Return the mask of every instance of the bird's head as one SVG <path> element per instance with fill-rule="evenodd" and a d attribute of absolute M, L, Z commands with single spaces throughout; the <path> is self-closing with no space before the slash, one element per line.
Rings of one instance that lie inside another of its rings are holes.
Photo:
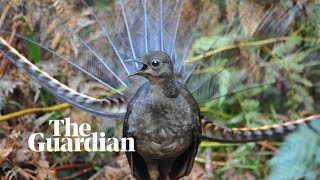
<path fill-rule="evenodd" d="M 139 63 L 140 67 L 138 71 L 128 76 L 138 75 L 143 76 L 150 80 L 154 80 L 161 79 L 165 77 L 172 76 L 172 78 L 174 74 L 173 71 L 173 66 L 170 59 L 169 55 L 161 51 L 153 51 L 155 52 L 150 52 L 145 54 L 138 60 L 130 60 L 133 62 Z"/>

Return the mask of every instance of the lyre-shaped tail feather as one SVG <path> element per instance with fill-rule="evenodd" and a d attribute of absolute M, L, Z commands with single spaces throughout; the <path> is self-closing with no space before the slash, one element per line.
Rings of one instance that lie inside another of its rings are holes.
<path fill-rule="evenodd" d="M 314 129 L 310 124 L 311 121 L 316 120 L 320 120 L 320 115 L 312 116 L 294 121 L 287 122 L 285 123 L 259 127 L 257 128 L 230 128 L 222 127 L 215 125 L 211 123 L 204 123 L 203 126 L 204 129 L 203 134 L 203 139 L 216 142 L 233 143 L 239 143 L 252 142 L 266 140 L 280 140 L 286 135 L 291 132 L 295 130 L 300 126 L 306 126 L 313 130 Z"/>
<path fill-rule="evenodd" d="M 29 61 L 22 55 L 16 50 L 7 43 L 4 39 L 0 38 L 0 52 L 6 56 L 18 67 L 25 72 L 29 74 L 32 78 L 38 82 L 46 89 L 55 95 L 59 97 L 65 101 L 77 107 L 93 113 L 99 115 L 113 117 L 122 117 L 126 110 L 126 101 L 122 98 L 115 98 L 97 99 L 78 92 L 61 83 L 57 80 L 45 72 L 41 70 L 36 66 Z"/>

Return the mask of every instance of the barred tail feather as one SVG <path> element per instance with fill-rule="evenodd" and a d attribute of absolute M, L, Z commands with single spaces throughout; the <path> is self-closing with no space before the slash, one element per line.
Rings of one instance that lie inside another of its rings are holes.
<path fill-rule="evenodd" d="M 204 123 L 203 125 L 204 131 L 203 135 L 203 139 L 216 142 L 231 143 L 240 143 L 260 141 L 267 140 L 279 140 L 289 133 L 295 130 L 300 126 L 306 126 L 311 129 L 315 129 L 309 124 L 315 120 L 320 120 L 320 115 L 313 115 L 315 116 L 310 116 L 306 118 L 301 119 L 280 124 L 277 124 L 268 126 L 264 126 L 256 128 L 229 128 L 217 126 L 211 123 Z"/>
<path fill-rule="evenodd" d="M 65 101 L 77 107 L 95 114 L 103 116 L 116 117 L 122 117 L 126 110 L 126 104 L 123 98 L 117 98 L 97 99 L 78 92 L 61 83 L 57 80 L 45 72 L 41 70 L 36 66 L 29 61 L 22 55 L 19 53 L 4 40 L 5 39 L 0 38 L 0 51 L 6 56 L 18 67 L 25 72 L 29 74 L 32 78 L 38 82 L 46 89 L 55 95 L 59 97 Z"/>

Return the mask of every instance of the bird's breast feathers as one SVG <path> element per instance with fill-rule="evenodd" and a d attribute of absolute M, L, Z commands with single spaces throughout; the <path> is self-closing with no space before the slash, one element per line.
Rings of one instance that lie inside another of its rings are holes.
<path fill-rule="evenodd" d="M 137 144 L 136 149 L 142 154 L 160 158 L 174 156 L 185 151 L 189 146 L 194 130 L 198 128 L 196 122 L 199 121 L 199 110 L 194 107 L 198 104 L 190 103 L 191 94 L 182 89 L 180 93 L 177 97 L 173 98 L 168 97 L 155 89 L 149 88 L 141 88 L 130 103 L 130 112 L 128 115 L 128 130 L 133 137 L 134 137 Z"/>

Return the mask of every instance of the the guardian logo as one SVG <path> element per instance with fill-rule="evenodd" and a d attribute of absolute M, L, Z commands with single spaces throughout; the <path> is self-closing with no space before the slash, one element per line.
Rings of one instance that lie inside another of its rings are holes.
<path fill-rule="evenodd" d="M 103 152 L 108 151 L 110 152 L 115 151 L 115 152 L 124 151 L 134 152 L 134 138 L 105 138 L 105 133 L 103 132 L 99 133 L 95 132 L 91 133 L 91 128 L 90 124 L 86 123 L 79 125 L 75 123 L 71 123 L 70 118 L 66 118 L 63 120 L 50 120 L 49 125 L 53 124 L 54 128 L 53 138 L 45 138 L 43 133 L 35 133 L 30 136 L 28 142 L 29 147 L 32 151 L 41 152 L 39 151 L 55 152 L 59 151 L 66 152 L 75 152 L 86 151 L 90 152 L 95 151 L 99 151 Z M 60 129 L 60 125 L 65 125 L 65 134 L 62 136 Z"/>

